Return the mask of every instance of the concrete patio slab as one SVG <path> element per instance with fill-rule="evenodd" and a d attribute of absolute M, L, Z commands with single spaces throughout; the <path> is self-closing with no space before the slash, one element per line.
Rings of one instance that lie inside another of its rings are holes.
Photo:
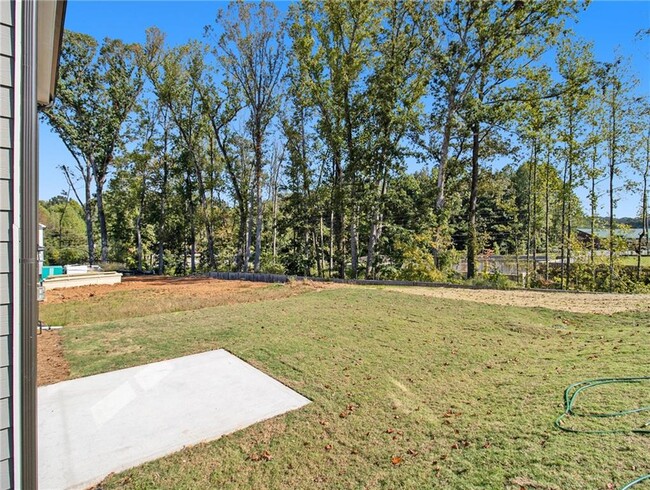
<path fill-rule="evenodd" d="M 201 442 L 213 440 L 258 422 L 304 406 L 309 400 L 223 349 L 59 383 L 38 389 L 39 470 L 39 489 L 50 490 L 86 488 L 100 481 L 110 473 L 124 470 Z"/>

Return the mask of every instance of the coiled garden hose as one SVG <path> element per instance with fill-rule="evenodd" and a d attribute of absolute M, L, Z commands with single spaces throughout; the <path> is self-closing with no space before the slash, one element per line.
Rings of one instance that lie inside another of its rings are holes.
<path fill-rule="evenodd" d="M 642 481 L 650 479 L 650 474 L 645 474 L 647 475 L 642 476 L 631 482 L 630 482 L 620 489 L 623 490 L 627 490 L 631 488 L 635 485 L 642 482 Z"/>
<path fill-rule="evenodd" d="M 559 429 L 566 432 L 589 434 L 612 434 L 623 433 L 650 434 L 650 421 L 643 426 L 638 428 L 624 429 L 600 430 L 585 430 L 566 427 L 562 425 L 563 420 L 568 416 L 574 416 L 596 418 L 618 417 L 646 411 L 650 411 L 650 406 L 636 408 L 613 412 L 603 413 L 595 413 L 591 412 L 577 413 L 574 410 L 574 405 L 579 393 L 593 387 L 606 384 L 619 383 L 641 383 L 650 381 L 650 377 L 627 377 L 625 378 L 604 378 L 587 380 L 572 384 L 564 392 L 564 412 L 555 421 L 554 425 Z M 646 474 L 625 485 L 621 490 L 628 490 L 637 484 L 650 479 L 650 474 Z"/>

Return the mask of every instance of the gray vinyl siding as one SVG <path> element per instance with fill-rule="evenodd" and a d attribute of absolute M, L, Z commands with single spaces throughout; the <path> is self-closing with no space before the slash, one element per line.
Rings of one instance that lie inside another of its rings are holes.
<path fill-rule="evenodd" d="M 14 59 L 14 9 L 18 3 L 0 0 L 0 490 L 9 490 L 12 486 L 13 433 L 12 428 L 12 333 L 14 329 L 11 304 L 12 300 L 12 233 L 13 211 L 12 204 L 13 190 L 13 151 L 14 89 L 15 64 Z"/>

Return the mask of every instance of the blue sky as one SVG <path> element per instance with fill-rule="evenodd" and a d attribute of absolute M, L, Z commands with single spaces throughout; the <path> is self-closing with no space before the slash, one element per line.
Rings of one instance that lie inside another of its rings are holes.
<path fill-rule="evenodd" d="M 166 33 L 168 42 L 173 45 L 181 44 L 191 39 L 202 38 L 203 27 L 214 22 L 217 10 L 227 6 L 227 2 L 217 1 L 143 1 L 139 2 L 123 1 L 91 1 L 69 0 L 65 27 L 70 30 L 87 33 L 98 39 L 108 37 L 121 39 L 127 42 L 143 42 L 146 27 L 156 26 Z M 650 1 L 601 1 L 595 0 L 579 17 L 579 21 L 572 26 L 577 35 L 594 43 L 595 58 L 600 61 L 609 61 L 619 52 L 630 59 L 632 68 L 640 82 L 637 88 L 638 95 L 650 96 L 650 37 L 640 41 L 635 37 L 638 30 L 650 28 Z M 40 123 L 40 199 L 49 199 L 67 189 L 67 184 L 58 166 L 62 164 L 72 165 L 72 158 L 58 136 L 52 133 L 47 124 Z M 636 215 L 639 204 L 639 197 L 622 193 L 615 215 L 620 217 Z M 285 11 L 290 2 L 281 0 L 275 4 Z"/>

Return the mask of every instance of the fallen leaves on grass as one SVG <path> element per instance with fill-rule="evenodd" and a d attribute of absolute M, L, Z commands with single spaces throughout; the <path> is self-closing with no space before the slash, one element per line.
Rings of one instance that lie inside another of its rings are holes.
<path fill-rule="evenodd" d="M 458 417 L 462 415 L 462 412 L 458 412 L 453 410 L 454 409 L 449 409 L 441 416 L 444 418 Z"/>
<path fill-rule="evenodd" d="M 346 418 L 354 412 L 358 407 L 353 404 L 348 404 L 345 410 L 342 411 L 339 415 L 340 418 Z"/>
<path fill-rule="evenodd" d="M 391 463 L 394 465 L 398 465 L 402 463 L 402 458 L 398 456 L 393 456 L 391 459 Z"/>
<path fill-rule="evenodd" d="M 261 461 L 259 460 L 269 461 L 273 459 L 273 457 L 269 451 L 268 450 L 264 450 L 264 451 L 258 454 L 259 453 L 254 453 L 248 456 L 251 461 Z"/>

